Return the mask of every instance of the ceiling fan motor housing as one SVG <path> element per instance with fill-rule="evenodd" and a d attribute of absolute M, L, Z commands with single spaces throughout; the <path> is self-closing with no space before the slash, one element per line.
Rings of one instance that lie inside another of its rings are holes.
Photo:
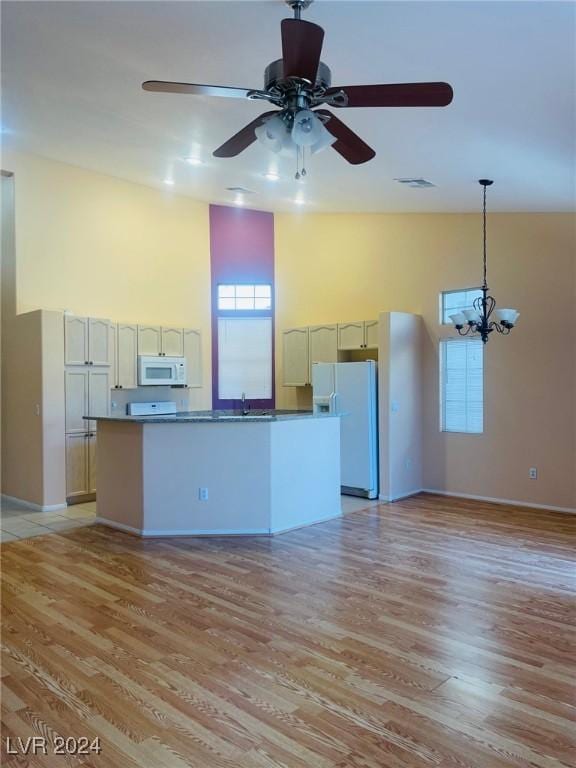
<path fill-rule="evenodd" d="M 284 79 L 283 63 L 283 59 L 277 59 L 269 64 L 265 69 L 264 78 L 264 90 L 269 91 L 283 93 L 294 89 L 294 85 L 299 85 L 309 88 L 311 97 L 319 91 L 323 92 L 329 88 L 331 84 L 331 69 L 323 62 L 319 63 L 315 84 L 311 84 L 304 80 L 294 78 Z"/>

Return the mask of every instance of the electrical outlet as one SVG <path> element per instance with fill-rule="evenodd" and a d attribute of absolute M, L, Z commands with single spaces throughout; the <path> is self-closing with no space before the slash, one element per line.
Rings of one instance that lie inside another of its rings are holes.
<path fill-rule="evenodd" d="M 198 491 L 198 497 L 200 501 L 207 501 L 208 499 L 208 488 L 204 487 L 200 487 Z"/>
<path fill-rule="evenodd" d="M 529 470 L 529 478 L 535 480 L 537 479 L 538 475 L 538 471 L 536 467 L 531 467 Z"/>

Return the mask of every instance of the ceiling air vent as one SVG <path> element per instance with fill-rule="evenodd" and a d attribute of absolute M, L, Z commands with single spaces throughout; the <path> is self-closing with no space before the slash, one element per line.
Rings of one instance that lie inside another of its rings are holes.
<path fill-rule="evenodd" d="M 423 178 L 395 178 L 394 180 L 400 184 L 408 186 L 412 188 L 426 188 L 435 187 L 435 184 Z"/>
<path fill-rule="evenodd" d="M 243 187 L 239 186 L 234 186 L 230 187 L 227 187 L 226 190 L 237 194 L 253 194 L 253 191 Z"/>

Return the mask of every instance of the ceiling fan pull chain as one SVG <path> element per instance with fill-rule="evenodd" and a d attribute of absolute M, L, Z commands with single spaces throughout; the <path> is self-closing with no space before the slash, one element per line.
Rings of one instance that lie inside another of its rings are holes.
<path fill-rule="evenodd" d="M 295 179 L 298 180 L 300 179 L 299 162 L 299 153 L 300 149 L 298 145 L 296 145 L 296 168 Z"/>
<path fill-rule="evenodd" d="M 300 175 L 303 179 L 306 175 L 305 160 L 305 148 L 303 145 L 302 150 L 302 167 Z"/>

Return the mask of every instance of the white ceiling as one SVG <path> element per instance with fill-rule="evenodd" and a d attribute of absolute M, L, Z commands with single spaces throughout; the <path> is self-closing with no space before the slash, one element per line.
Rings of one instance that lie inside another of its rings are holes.
<path fill-rule="evenodd" d="M 324 27 L 326 34 L 322 59 L 332 68 L 333 85 L 447 80 L 456 92 L 452 105 L 442 109 L 341 109 L 337 115 L 377 150 L 376 159 L 362 166 L 349 166 L 333 149 L 311 158 L 305 184 L 293 180 L 294 160 L 280 158 L 280 181 L 267 181 L 262 174 L 279 159 L 257 143 L 235 159 L 214 159 L 210 152 L 267 107 L 265 103 L 143 92 L 140 83 L 148 78 L 261 88 L 264 66 L 280 54 L 280 21 L 291 14 L 282 1 L 233 2 L 2 2 L 3 138 L 29 151 L 152 186 L 163 186 L 163 178 L 173 177 L 172 191 L 208 201 L 230 203 L 235 197 L 225 187 L 242 186 L 254 191 L 245 201 L 250 207 L 271 210 L 293 210 L 296 195 L 306 200 L 305 211 L 478 211 L 482 197 L 476 179 L 486 176 L 496 180 L 489 193 L 489 211 L 563 211 L 575 208 L 575 4 L 571 2 L 372 2 L 317 0 L 304 16 Z M 393 178 L 421 176 L 438 185 L 429 189 L 403 188 Z M 202 157 L 206 165 L 193 168 L 181 160 L 191 154 Z"/>

